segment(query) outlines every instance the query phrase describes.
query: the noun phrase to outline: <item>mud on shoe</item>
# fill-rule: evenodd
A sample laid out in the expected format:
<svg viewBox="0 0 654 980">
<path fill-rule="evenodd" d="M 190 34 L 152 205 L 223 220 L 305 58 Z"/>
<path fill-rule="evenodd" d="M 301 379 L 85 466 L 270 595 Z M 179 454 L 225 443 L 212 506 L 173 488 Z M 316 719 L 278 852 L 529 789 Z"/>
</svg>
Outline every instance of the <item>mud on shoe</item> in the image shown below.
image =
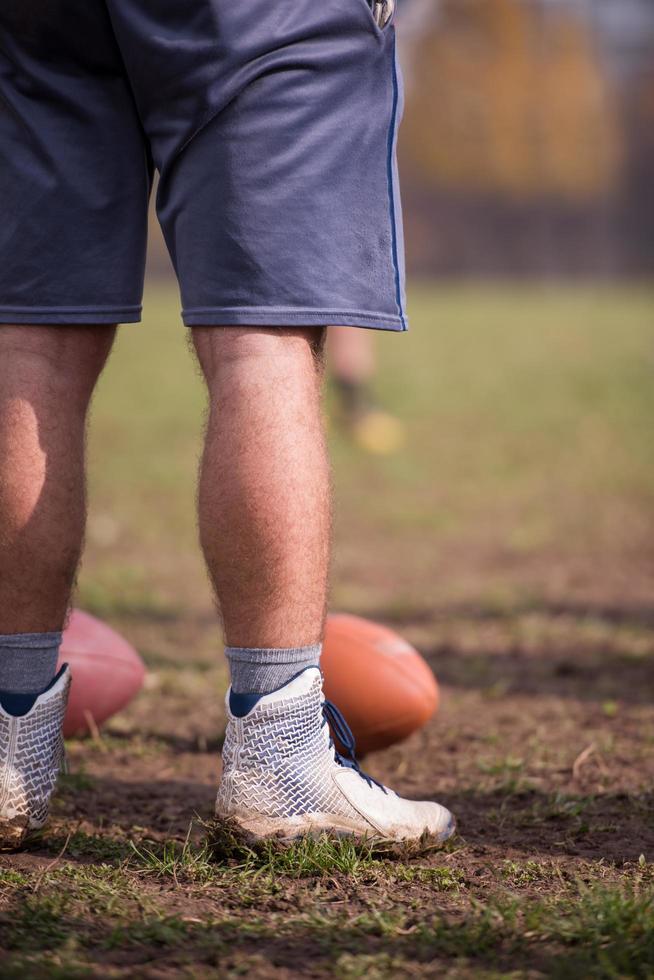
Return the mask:
<svg viewBox="0 0 654 980">
<path fill-rule="evenodd" d="M 436 802 L 416 802 L 404 799 L 363 772 L 356 761 L 353 736 L 338 709 L 323 697 L 320 669 L 311 666 L 276 692 L 263 696 L 226 693 L 228 723 L 223 751 L 223 773 L 216 800 L 216 818 L 234 829 L 246 842 L 266 839 L 291 840 L 300 836 L 321 834 L 349 835 L 375 842 L 400 842 L 428 838 L 435 843 L 444 842 L 456 829 L 452 814 Z M 346 757 L 337 752 L 330 734 L 330 726 L 348 753 Z"/>
<path fill-rule="evenodd" d="M 30 833 L 43 827 L 47 821 L 50 800 L 64 759 L 63 723 L 71 680 L 70 669 L 65 665 L 45 692 L 36 696 L 0 694 L 0 849 L 15 849 L 25 842 Z"/>
</svg>

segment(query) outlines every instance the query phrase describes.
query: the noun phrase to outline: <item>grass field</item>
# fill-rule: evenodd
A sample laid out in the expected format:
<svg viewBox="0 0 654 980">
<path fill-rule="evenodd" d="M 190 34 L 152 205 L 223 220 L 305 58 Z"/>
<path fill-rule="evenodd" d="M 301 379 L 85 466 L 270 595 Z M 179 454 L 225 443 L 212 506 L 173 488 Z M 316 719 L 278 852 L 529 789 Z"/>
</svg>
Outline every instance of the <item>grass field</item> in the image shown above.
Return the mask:
<svg viewBox="0 0 654 980">
<path fill-rule="evenodd" d="M 218 860 L 201 824 L 210 817 L 218 771 L 226 676 L 209 588 L 195 544 L 194 481 L 202 428 L 203 392 L 185 347 L 173 289 L 159 285 L 149 290 L 146 324 L 123 329 L 95 405 L 90 445 L 91 514 L 78 605 L 106 618 L 138 646 L 151 669 L 144 693 L 96 739 L 69 743 L 70 774 L 63 778 L 50 829 L 28 853 L 0 857 L 0 977 L 250 977 L 654 978 L 654 293 L 651 288 L 415 287 L 411 294 L 413 331 L 406 337 L 379 337 L 379 396 L 407 424 L 407 447 L 395 457 L 365 457 L 337 431 L 332 431 L 337 507 L 332 607 L 381 619 L 407 636 L 426 656 L 442 683 L 443 707 L 431 724 L 404 744 L 366 760 L 367 770 L 412 797 L 438 798 L 457 813 L 461 833 L 440 852 L 387 854 L 319 841 L 290 851 Z"/>
</svg>

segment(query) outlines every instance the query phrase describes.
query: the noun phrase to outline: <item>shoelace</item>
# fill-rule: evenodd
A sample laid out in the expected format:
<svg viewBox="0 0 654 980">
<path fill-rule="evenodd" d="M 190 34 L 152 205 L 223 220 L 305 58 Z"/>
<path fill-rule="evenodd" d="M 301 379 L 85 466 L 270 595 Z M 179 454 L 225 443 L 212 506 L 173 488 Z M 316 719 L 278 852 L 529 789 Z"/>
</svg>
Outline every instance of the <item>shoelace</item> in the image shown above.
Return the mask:
<svg viewBox="0 0 654 980">
<path fill-rule="evenodd" d="M 355 754 L 356 744 L 353 734 L 340 710 L 326 698 L 322 706 L 323 714 L 322 729 L 327 724 L 349 754 L 346 758 L 337 751 L 330 733 L 329 746 L 333 749 L 335 758 L 338 764 L 355 770 L 370 786 L 375 785 L 382 789 L 385 794 L 387 793 L 386 787 L 361 769 Z"/>
</svg>

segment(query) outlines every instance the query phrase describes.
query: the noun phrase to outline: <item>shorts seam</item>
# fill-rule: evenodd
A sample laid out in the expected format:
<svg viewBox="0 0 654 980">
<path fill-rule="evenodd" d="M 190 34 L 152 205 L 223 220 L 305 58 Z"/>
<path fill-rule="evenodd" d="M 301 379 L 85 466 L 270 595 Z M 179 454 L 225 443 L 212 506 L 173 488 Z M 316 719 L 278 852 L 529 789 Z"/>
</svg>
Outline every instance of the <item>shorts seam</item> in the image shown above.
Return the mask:
<svg viewBox="0 0 654 980">
<path fill-rule="evenodd" d="M 0 306 L 0 324 L 31 324 L 54 325 L 81 324 L 112 324 L 130 322 L 137 322 L 141 321 L 142 307 L 138 305 L 117 307 L 111 306 L 42 307 L 14 306 Z"/>
<path fill-rule="evenodd" d="M 300 324 L 371 326 L 402 331 L 408 329 L 403 319 L 394 314 L 385 314 L 377 312 L 338 309 L 265 307 L 204 307 L 183 309 L 182 316 L 186 326 L 207 325 L 243 325 L 248 323 L 277 325 Z"/>
<path fill-rule="evenodd" d="M 343 309 L 307 307 L 301 307 L 259 306 L 255 307 L 239 306 L 228 307 L 220 306 L 208 306 L 206 307 L 192 307 L 183 309 L 182 315 L 195 315 L 209 313 L 241 314 L 266 316 L 273 314 L 294 315 L 359 316 L 381 320 L 400 319 L 397 314 L 386 314 L 382 312 L 352 309 Z"/>
<path fill-rule="evenodd" d="M 35 314 L 46 314 L 55 313 L 59 314 L 94 313 L 126 313 L 141 312 L 142 308 L 140 305 L 132 306 L 94 306 L 68 306 L 64 307 L 54 306 L 0 306 L 0 313 Z"/>
</svg>

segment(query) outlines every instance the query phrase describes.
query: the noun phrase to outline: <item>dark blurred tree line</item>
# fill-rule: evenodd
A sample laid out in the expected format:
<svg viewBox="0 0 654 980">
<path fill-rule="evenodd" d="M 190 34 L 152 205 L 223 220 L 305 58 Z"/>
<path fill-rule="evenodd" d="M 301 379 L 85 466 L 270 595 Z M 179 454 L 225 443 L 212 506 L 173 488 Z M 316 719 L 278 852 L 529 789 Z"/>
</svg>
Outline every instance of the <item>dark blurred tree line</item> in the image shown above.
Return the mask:
<svg viewBox="0 0 654 980">
<path fill-rule="evenodd" d="M 400 144 L 409 270 L 424 274 L 643 274 L 651 271 L 654 263 L 654 58 L 636 73 L 613 73 L 602 51 L 602 38 L 590 16 L 580 16 L 578 5 L 527 0 L 434 0 L 434 16 L 425 18 L 419 38 L 403 51 L 408 79 L 406 109 Z"/>
</svg>

